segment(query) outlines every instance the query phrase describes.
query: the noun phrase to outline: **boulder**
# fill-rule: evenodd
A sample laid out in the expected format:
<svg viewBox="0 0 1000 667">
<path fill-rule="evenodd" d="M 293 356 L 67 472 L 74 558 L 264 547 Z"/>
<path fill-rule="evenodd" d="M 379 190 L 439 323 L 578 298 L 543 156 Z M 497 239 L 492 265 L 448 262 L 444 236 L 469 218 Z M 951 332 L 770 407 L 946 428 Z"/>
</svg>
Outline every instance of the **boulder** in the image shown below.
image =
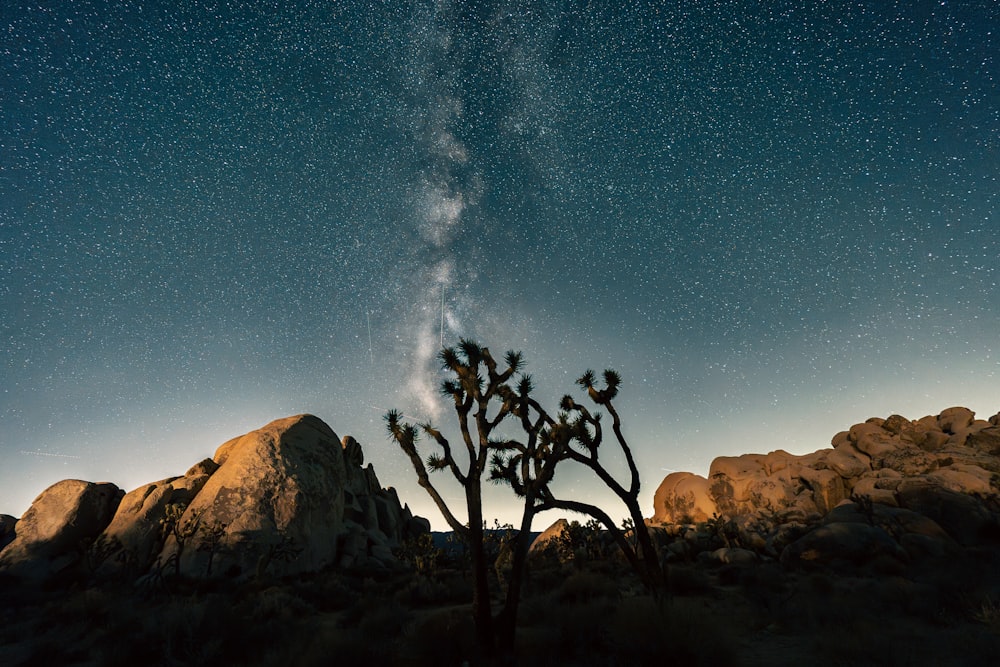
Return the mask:
<svg viewBox="0 0 1000 667">
<path fill-rule="evenodd" d="M 846 498 L 845 488 L 843 478 L 834 471 L 829 469 L 821 469 L 803 468 L 798 471 L 800 479 L 807 483 L 811 490 L 816 507 L 820 512 L 825 513 L 833 509 L 839 503 Z"/>
<path fill-rule="evenodd" d="M 974 419 L 974 412 L 965 407 L 952 407 L 941 412 L 938 416 L 938 424 L 941 430 L 946 433 L 953 434 L 971 425 Z"/>
<path fill-rule="evenodd" d="M 360 469 L 364 464 L 364 454 L 361 446 L 355 438 L 348 435 L 342 439 L 341 444 L 346 466 L 353 469 Z"/>
<path fill-rule="evenodd" d="M 836 523 L 864 523 L 877 526 L 898 541 L 906 535 L 918 535 L 954 544 L 950 536 L 932 519 L 911 510 L 875 503 L 871 504 L 867 510 L 857 503 L 846 503 L 837 507 L 824 518 L 824 524 L 828 525 Z"/>
<path fill-rule="evenodd" d="M 756 563 L 759 559 L 757 555 L 752 551 L 747 549 L 734 547 L 728 548 L 724 547 L 710 552 L 702 552 L 699 556 L 699 560 L 711 563 L 735 565 L 748 565 Z"/>
<path fill-rule="evenodd" d="M 964 546 L 1000 543 L 1000 412 L 989 420 L 977 419 L 972 411 L 958 407 L 913 421 L 894 413 L 887 418 L 872 418 L 832 437 L 832 448 L 799 456 L 780 450 L 765 454 L 719 457 L 712 462 L 709 480 L 681 471 L 667 476 L 654 495 L 654 514 L 649 525 L 669 524 L 681 521 L 706 521 L 717 514 L 740 528 L 741 546 L 774 555 L 798 541 L 804 531 L 827 515 L 831 525 L 843 505 L 854 506 L 848 497 L 878 508 L 878 521 L 862 520 L 883 531 L 914 556 L 947 554 Z M 793 549 L 787 558 L 800 559 Z M 822 531 L 813 540 L 826 539 Z M 807 561 L 812 552 L 802 551 Z"/>
<path fill-rule="evenodd" d="M 718 505 L 721 499 L 730 500 L 735 503 L 744 503 L 750 500 L 750 486 L 767 475 L 760 455 L 743 455 L 738 457 L 725 456 L 714 459 L 709 469 L 709 478 L 712 483 L 710 487 L 714 499 Z"/>
<path fill-rule="evenodd" d="M 867 457 L 863 460 L 858 456 L 853 453 L 853 448 L 842 448 L 829 451 L 825 459 L 826 464 L 828 468 L 838 474 L 841 478 L 848 479 L 859 477 L 863 474 L 871 469 Z"/>
<path fill-rule="evenodd" d="M 709 492 L 720 514 L 732 516 L 749 513 L 781 513 L 790 518 L 803 518 L 821 511 L 821 507 L 838 502 L 844 495 L 843 485 L 836 473 L 819 469 L 825 466 L 825 451 L 799 456 L 795 456 L 780 450 L 764 455 L 749 454 L 738 457 L 718 457 L 710 468 L 711 480 Z"/>
<path fill-rule="evenodd" d="M 338 437 L 323 421 L 311 415 L 300 415 L 275 421 L 257 430 L 229 441 L 218 448 L 213 458 L 219 466 L 186 508 L 178 524 L 191 534 L 183 541 L 169 537 L 161 558 L 179 557 L 181 573 L 200 576 L 207 571 L 207 559 L 213 558 L 213 571 L 243 578 L 265 570 L 279 575 L 318 570 L 336 562 L 337 544 L 343 521 L 346 473 L 342 446 Z"/>
<path fill-rule="evenodd" d="M 894 470 L 905 476 L 914 476 L 922 474 L 937 467 L 939 463 L 938 458 L 935 454 L 923 450 L 915 446 L 901 441 L 897 437 L 894 441 L 899 443 L 896 448 L 882 457 L 880 463 L 882 467 Z"/>
<path fill-rule="evenodd" d="M 431 529 L 431 525 L 428 519 L 418 516 L 411 516 L 406 523 L 404 531 L 404 539 L 415 539 L 426 533 L 430 533 Z"/>
<path fill-rule="evenodd" d="M 394 544 L 400 541 L 403 528 L 408 517 L 405 516 L 395 488 L 389 487 L 388 489 L 382 490 L 373 495 L 377 520 L 377 529 L 389 536 Z"/>
<path fill-rule="evenodd" d="M 163 546 L 163 533 L 161 525 L 166 516 L 168 505 L 189 505 L 210 477 L 220 467 L 211 459 L 205 459 L 189 469 L 184 476 L 171 478 L 144 485 L 126 494 L 123 498 L 111 522 L 104 532 L 103 537 L 112 542 L 120 553 L 105 562 L 101 569 L 106 573 L 122 567 L 144 570 L 150 567 Z"/>
<path fill-rule="evenodd" d="M 882 558 L 887 558 L 902 563 L 907 561 L 908 555 L 883 529 L 865 523 L 843 522 L 824 525 L 813 530 L 789 545 L 782 551 L 780 560 L 783 565 L 791 567 L 806 564 L 833 566 L 860 566 Z"/>
<path fill-rule="evenodd" d="M 873 474 L 862 478 L 855 484 L 852 490 L 852 497 L 857 498 L 864 498 L 871 502 L 889 506 L 898 506 L 893 484 L 898 484 L 899 480 L 895 478 L 879 477 Z"/>
<path fill-rule="evenodd" d="M 78 480 L 63 480 L 51 486 L 38 496 L 16 525 L 16 536 L 0 553 L 0 571 L 36 580 L 44 579 L 79 562 L 84 551 L 109 523 L 122 497 L 122 492 L 116 485 L 109 483 L 95 483 Z"/>
<path fill-rule="evenodd" d="M 899 439 L 890 432 L 884 429 L 881 424 L 870 420 L 862 424 L 858 424 L 852 427 L 849 432 L 849 438 L 857 450 L 869 456 L 875 461 L 883 459 L 893 453 L 899 447 Z"/>
<path fill-rule="evenodd" d="M 552 524 L 536 537 L 529 548 L 529 555 L 534 559 L 542 558 L 564 563 L 572 561 L 574 557 L 572 546 L 571 534 L 569 522 L 564 518 L 560 518 Z"/>
<path fill-rule="evenodd" d="M 339 537 L 339 550 L 338 567 L 347 568 L 363 563 L 366 558 L 369 538 L 364 528 L 356 524 L 348 522 L 345 527 L 343 534 Z"/>
<path fill-rule="evenodd" d="M 369 557 L 377 563 L 383 566 L 388 566 L 396 562 L 396 560 L 391 548 L 383 544 L 373 544 L 370 548 Z"/>
<path fill-rule="evenodd" d="M 171 479 L 170 484 L 172 491 L 171 502 L 183 504 L 189 504 L 203 487 L 209 478 L 220 467 L 213 459 L 205 459 L 190 468 L 182 477 Z"/>
<path fill-rule="evenodd" d="M 18 519 L 12 516 L 4 514 L 0 514 L 0 552 L 10 543 L 14 540 L 16 534 L 15 530 Z"/>
<path fill-rule="evenodd" d="M 898 489 L 896 494 L 901 506 L 931 519 L 939 525 L 955 540 L 963 546 L 1000 545 L 1000 524 L 997 516 L 974 497 L 936 485 L 933 481 L 922 479 L 917 480 L 904 480 Z"/>
<path fill-rule="evenodd" d="M 666 523 L 690 523 L 706 521 L 717 513 L 718 509 L 711 495 L 709 481 L 703 477 L 687 472 L 676 472 L 667 476 L 654 493 L 654 511 L 653 522 L 661 524 Z"/>
<path fill-rule="evenodd" d="M 102 535 L 116 543 L 121 556 L 107 560 L 102 569 L 106 573 L 118 569 L 119 565 L 144 570 L 150 567 L 161 550 L 163 543 L 160 525 L 166 514 L 166 508 L 171 499 L 172 491 L 170 484 L 172 479 L 147 484 L 125 494 L 111 522 Z"/>
<path fill-rule="evenodd" d="M 980 453 L 995 457 L 1000 455 L 1000 426 L 988 426 L 970 434 L 966 440 L 965 445 Z"/>
<path fill-rule="evenodd" d="M 943 488 L 965 494 L 988 496 L 993 492 L 992 483 L 994 474 L 975 465 L 955 464 L 950 466 L 937 469 L 925 476 L 926 480 L 931 481 Z"/>
</svg>

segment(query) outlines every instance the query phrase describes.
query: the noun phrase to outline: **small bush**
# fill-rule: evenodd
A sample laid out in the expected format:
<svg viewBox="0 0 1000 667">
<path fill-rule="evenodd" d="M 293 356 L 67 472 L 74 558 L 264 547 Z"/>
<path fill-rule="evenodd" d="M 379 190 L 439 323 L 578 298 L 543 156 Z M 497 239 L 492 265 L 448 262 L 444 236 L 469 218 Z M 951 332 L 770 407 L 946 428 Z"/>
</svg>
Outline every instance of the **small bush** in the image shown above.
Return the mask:
<svg viewBox="0 0 1000 667">
<path fill-rule="evenodd" d="M 710 577 L 703 571 L 695 567 L 687 567 L 675 566 L 670 568 L 667 583 L 668 589 L 672 594 L 680 596 L 695 596 L 707 593 L 712 590 L 712 582 Z"/>
<path fill-rule="evenodd" d="M 563 584 L 556 593 L 557 599 L 564 603 L 579 603 L 597 600 L 617 600 L 620 595 L 617 585 L 612 579 L 592 572 L 578 571 L 567 577 Z"/>
<path fill-rule="evenodd" d="M 445 604 L 471 603 L 471 591 L 468 583 L 460 574 L 452 572 L 448 575 L 441 574 L 431 577 L 416 575 L 396 594 L 396 599 L 401 603 L 419 607 L 431 606 Z"/>
<path fill-rule="evenodd" d="M 408 664 L 423 665 L 460 665 L 467 661 L 476 652 L 474 623 L 468 609 L 452 609 L 426 614 L 409 626 L 402 637 L 399 653 L 408 659 Z"/>
<path fill-rule="evenodd" d="M 720 667 L 739 664 L 738 639 L 726 634 L 726 626 L 709 612 L 695 605 L 676 606 L 656 603 L 650 597 L 623 599 L 611 622 L 614 654 L 623 665 L 663 665 L 668 661 L 680 665 Z"/>
</svg>

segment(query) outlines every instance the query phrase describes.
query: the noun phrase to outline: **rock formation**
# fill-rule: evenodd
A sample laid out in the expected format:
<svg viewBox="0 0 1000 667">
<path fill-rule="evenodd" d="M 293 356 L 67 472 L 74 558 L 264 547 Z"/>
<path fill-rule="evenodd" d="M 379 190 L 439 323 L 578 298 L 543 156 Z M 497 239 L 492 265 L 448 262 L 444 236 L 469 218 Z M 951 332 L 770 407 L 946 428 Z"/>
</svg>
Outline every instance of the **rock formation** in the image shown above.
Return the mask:
<svg viewBox="0 0 1000 667">
<path fill-rule="evenodd" d="M 87 546 L 108 524 L 119 503 L 122 493 L 118 487 L 109 483 L 94 483 L 77 480 L 64 480 L 51 486 L 39 495 L 15 526 L 15 537 L 0 553 L 0 571 L 33 579 L 43 579 L 59 572 L 80 559 L 80 554 Z"/>
<path fill-rule="evenodd" d="M 832 448 L 798 456 L 779 450 L 769 453 L 715 458 L 707 478 L 689 473 L 673 473 L 664 479 L 654 496 L 654 515 L 648 522 L 651 527 L 665 528 L 669 534 L 679 534 L 678 525 L 704 524 L 728 544 L 732 540 L 789 564 L 812 560 L 863 560 L 879 557 L 904 560 L 909 556 L 932 552 L 940 553 L 954 545 L 973 546 L 1000 542 L 1000 413 L 989 420 L 976 420 L 973 411 L 958 407 L 913 422 L 898 415 L 870 419 L 832 437 Z M 686 549 L 670 547 L 674 555 L 687 553 Z M 712 541 L 698 537 L 705 546 Z"/>
<path fill-rule="evenodd" d="M 213 457 L 195 465 L 183 475 L 151 483 L 124 494 L 114 485 L 65 480 L 47 489 L 19 521 L 3 521 L 1 539 L 13 532 L 14 538 L 0 553 L 0 570 L 39 579 L 82 562 L 102 573 L 126 570 L 132 574 L 177 572 L 192 576 L 226 576 L 245 578 L 266 572 L 279 575 L 318 570 L 330 566 L 389 566 L 394 560 L 392 548 L 407 538 L 429 530 L 429 521 L 413 516 L 408 507 L 401 506 L 394 488 L 382 489 L 372 467 L 362 468 L 364 457 L 359 443 L 348 435 L 342 442 L 324 421 L 308 414 L 278 420 L 220 446 Z"/>
<path fill-rule="evenodd" d="M 529 552 L 533 560 L 546 559 L 553 562 L 564 563 L 574 560 L 572 544 L 570 523 L 564 518 L 559 518 L 535 538 L 529 548 Z"/>
<path fill-rule="evenodd" d="M 147 484 L 125 494 L 111 522 L 101 535 L 112 545 L 120 546 L 123 555 L 128 557 L 110 561 L 104 568 L 106 572 L 116 568 L 116 564 L 132 568 L 137 571 L 146 570 L 154 563 L 163 545 L 162 528 L 169 506 L 186 506 L 191 502 L 219 466 L 211 459 L 206 459 L 191 468 L 185 475 Z"/>
<path fill-rule="evenodd" d="M 15 538 L 15 526 L 17 522 L 16 518 L 10 515 L 0 514 L 0 550 L 7 546 Z"/>
</svg>

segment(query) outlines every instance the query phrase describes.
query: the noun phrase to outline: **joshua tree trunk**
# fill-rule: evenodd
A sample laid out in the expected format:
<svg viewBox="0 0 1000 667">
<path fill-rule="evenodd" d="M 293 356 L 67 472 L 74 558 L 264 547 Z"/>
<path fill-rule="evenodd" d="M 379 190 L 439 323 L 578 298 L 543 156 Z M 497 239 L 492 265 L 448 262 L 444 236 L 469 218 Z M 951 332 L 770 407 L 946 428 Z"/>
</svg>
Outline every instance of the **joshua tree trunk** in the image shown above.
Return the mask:
<svg viewBox="0 0 1000 667">
<path fill-rule="evenodd" d="M 642 557 L 643 564 L 651 591 L 656 597 L 662 592 L 666 583 L 663 571 L 656 548 L 652 543 L 652 539 L 636 499 L 632 498 L 627 504 L 633 521 L 633 527 Z"/>
<path fill-rule="evenodd" d="M 513 653 L 516 629 L 516 623 L 522 583 L 526 569 L 528 554 L 531 542 L 531 526 L 533 518 L 533 513 L 526 513 L 522 518 L 520 529 L 515 539 L 511 568 L 506 595 L 505 604 L 496 620 L 494 629 L 500 654 Z"/>
<path fill-rule="evenodd" d="M 472 610 L 476 631 L 479 650 L 485 655 L 492 655 L 494 651 L 494 633 L 485 548 L 480 484 L 478 479 L 471 480 L 466 490 L 469 518 L 469 545 L 472 564 L 474 589 L 473 593 Z"/>
</svg>

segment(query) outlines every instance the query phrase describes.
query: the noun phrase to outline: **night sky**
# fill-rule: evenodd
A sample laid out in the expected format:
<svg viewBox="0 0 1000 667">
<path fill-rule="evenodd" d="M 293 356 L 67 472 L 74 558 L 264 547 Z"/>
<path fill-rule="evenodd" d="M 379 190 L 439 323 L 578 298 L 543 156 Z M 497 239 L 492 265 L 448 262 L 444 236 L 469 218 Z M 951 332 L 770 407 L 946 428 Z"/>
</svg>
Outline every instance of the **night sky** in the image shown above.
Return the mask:
<svg viewBox="0 0 1000 667">
<path fill-rule="evenodd" d="M 542 401 L 553 409 L 584 369 L 616 368 L 625 379 L 617 404 L 642 469 L 647 514 L 655 487 L 671 469 L 705 474 L 713 457 L 782 448 L 797 454 L 828 446 L 834 433 L 872 416 L 920 417 L 962 404 L 986 418 L 1000 410 L 1000 8 L 993 0 L 880 2 L 444 2 L 25 2 L 6 0 L 0 14 L 0 512 L 20 515 L 43 488 L 63 478 L 112 481 L 127 489 L 185 471 L 224 441 L 284 416 L 310 411 L 362 443 L 382 482 L 440 528 L 444 525 L 403 456 L 387 439 L 381 417 L 390 407 L 452 427 L 436 390 L 438 345 L 469 336 L 498 351 L 522 349 Z M 624 514 L 586 475 L 567 471 L 559 487 Z M 487 514 L 514 520 L 510 492 L 494 488 Z"/>
</svg>

